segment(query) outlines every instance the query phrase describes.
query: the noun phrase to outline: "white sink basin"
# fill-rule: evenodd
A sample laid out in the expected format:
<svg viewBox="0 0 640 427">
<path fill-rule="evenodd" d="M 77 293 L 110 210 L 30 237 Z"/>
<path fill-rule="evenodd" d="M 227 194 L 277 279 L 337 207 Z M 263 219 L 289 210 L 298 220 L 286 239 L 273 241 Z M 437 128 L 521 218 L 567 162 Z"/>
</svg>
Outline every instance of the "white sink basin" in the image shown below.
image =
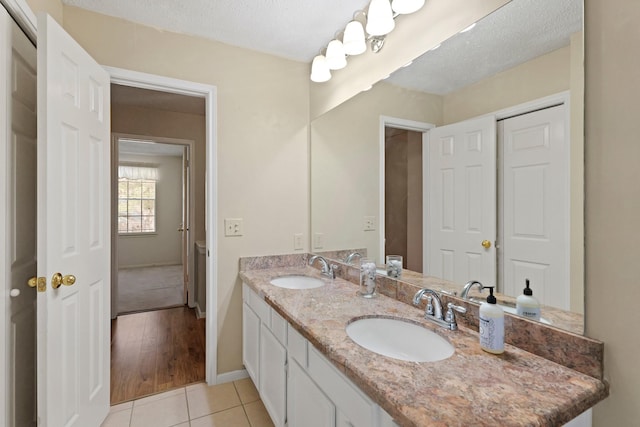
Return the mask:
<svg viewBox="0 0 640 427">
<path fill-rule="evenodd" d="M 517 315 L 517 312 L 515 308 L 513 307 L 506 306 L 502 305 L 498 305 L 503 309 L 505 313 L 509 313 L 512 314 Z M 540 323 L 552 325 L 551 324 L 551 322 L 546 319 L 542 317 L 540 319 Z"/>
<path fill-rule="evenodd" d="M 347 325 L 346 332 L 351 339 L 361 346 L 369 350 L 382 355 L 400 360 L 418 362 L 433 362 L 448 358 L 454 354 L 454 347 L 443 337 L 421 326 L 398 319 L 375 317 L 356 320 Z"/>
<path fill-rule="evenodd" d="M 310 289 L 317 288 L 322 286 L 326 283 L 320 279 L 313 277 L 298 275 L 292 275 L 290 276 L 284 276 L 272 279 L 270 283 L 275 286 L 288 289 Z"/>
</svg>

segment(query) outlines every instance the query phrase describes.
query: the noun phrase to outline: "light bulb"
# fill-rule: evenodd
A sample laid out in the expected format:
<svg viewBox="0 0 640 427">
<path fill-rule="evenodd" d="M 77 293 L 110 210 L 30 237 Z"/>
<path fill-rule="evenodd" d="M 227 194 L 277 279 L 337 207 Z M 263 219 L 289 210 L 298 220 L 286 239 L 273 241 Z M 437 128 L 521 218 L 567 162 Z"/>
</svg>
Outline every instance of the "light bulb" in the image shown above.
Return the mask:
<svg viewBox="0 0 640 427">
<path fill-rule="evenodd" d="M 326 53 L 326 60 L 329 70 L 336 70 L 344 68 L 347 64 L 345 52 L 342 41 L 337 40 L 332 40 L 328 45 Z"/>
<path fill-rule="evenodd" d="M 313 60 L 311 70 L 311 80 L 319 83 L 328 81 L 331 77 L 331 75 L 325 56 L 321 55 L 317 55 Z"/>
<path fill-rule="evenodd" d="M 345 29 L 343 40 L 343 45 L 346 55 L 358 55 L 364 53 L 366 50 L 366 44 L 364 30 L 362 24 L 358 21 L 355 20 L 348 23 Z"/>
<path fill-rule="evenodd" d="M 389 0 L 372 0 L 368 8 L 366 28 L 367 33 L 373 36 L 382 36 L 391 32 L 395 26 L 395 22 L 393 18 L 393 13 Z"/>
<path fill-rule="evenodd" d="M 410 14 L 416 12 L 424 6 L 425 0 L 393 0 L 391 5 L 393 10 L 394 11 L 399 14 Z"/>
</svg>

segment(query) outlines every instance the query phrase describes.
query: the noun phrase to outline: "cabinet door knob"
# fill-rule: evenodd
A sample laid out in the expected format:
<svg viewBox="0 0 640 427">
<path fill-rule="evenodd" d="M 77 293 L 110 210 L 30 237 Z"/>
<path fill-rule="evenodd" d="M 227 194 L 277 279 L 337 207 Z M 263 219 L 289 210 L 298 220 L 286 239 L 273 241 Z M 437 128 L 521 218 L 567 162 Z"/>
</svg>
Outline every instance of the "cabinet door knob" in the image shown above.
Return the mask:
<svg viewBox="0 0 640 427">
<path fill-rule="evenodd" d="M 19 289 L 15 288 L 14 288 L 10 290 L 10 296 L 15 298 L 19 296 L 21 292 Z"/>
<path fill-rule="evenodd" d="M 483 240 L 481 244 L 485 249 L 489 249 L 491 246 L 491 242 L 488 240 Z"/>
</svg>

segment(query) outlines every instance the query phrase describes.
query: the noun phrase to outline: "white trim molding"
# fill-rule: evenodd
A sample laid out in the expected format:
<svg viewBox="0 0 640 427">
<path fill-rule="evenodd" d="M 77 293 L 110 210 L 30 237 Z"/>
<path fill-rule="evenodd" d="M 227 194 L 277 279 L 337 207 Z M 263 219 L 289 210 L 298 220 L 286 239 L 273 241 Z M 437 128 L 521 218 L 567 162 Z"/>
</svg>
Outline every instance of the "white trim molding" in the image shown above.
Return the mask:
<svg viewBox="0 0 640 427">
<path fill-rule="evenodd" d="M 0 0 L 0 4 L 4 6 L 10 15 L 17 23 L 31 41 L 36 45 L 37 39 L 37 20 L 36 16 L 27 3 L 26 0 Z"/>
</svg>

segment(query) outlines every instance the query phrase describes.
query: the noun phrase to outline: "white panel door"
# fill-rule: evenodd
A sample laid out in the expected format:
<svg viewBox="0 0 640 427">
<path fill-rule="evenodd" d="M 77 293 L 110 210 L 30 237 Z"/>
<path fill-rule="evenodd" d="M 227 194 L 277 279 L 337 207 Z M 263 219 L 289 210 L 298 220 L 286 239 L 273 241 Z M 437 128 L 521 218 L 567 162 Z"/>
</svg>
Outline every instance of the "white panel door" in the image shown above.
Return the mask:
<svg viewBox="0 0 640 427">
<path fill-rule="evenodd" d="M 502 267 L 503 292 L 509 295 L 519 295 L 525 286 L 525 279 L 529 279 L 535 296 L 541 303 L 569 310 L 569 185 L 569 143 L 566 128 L 566 107 L 562 105 L 503 120 L 498 125 L 499 140 L 502 146 L 503 218 L 502 222 L 500 263 Z"/>
<path fill-rule="evenodd" d="M 427 260 L 426 273 L 461 284 L 473 279 L 489 286 L 496 284 L 496 255 L 494 244 L 496 237 L 496 144 L 495 119 L 492 115 L 436 128 L 429 131 L 428 179 L 424 186 L 428 203 L 425 212 L 427 216 L 427 229 L 424 241 Z M 490 243 L 490 247 L 483 247 L 483 241 Z"/>
<path fill-rule="evenodd" d="M 36 425 L 36 315 L 35 310 L 36 292 L 27 286 L 27 280 L 36 274 L 36 171 L 37 142 L 36 49 L 4 9 L 0 7 L 0 95 L 3 102 L 0 106 L 0 127 L 3 131 L 0 141 L 0 198 L 6 202 L 0 209 L 0 271 L 2 275 L 2 306 L 0 323 L 1 351 L 0 383 L 3 387 L 0 408 L 0 425 L 25 427 Z"/>
<path fill-rule="evenodd" d="M 38 190 L 38 276 L 46 279 L 47 290 L 37 295 L 38 363 L 38 415 L 41 426 L 99 426 L 109 411 L 110 317 L 110 186 L 109 180 L 110 138 L 110 77 L 49 15 L 41 15 L 38 19 Z M 57 273 L 76 276 L 75 284 L 52 289 L 52 277 Z"/>
</svg>

